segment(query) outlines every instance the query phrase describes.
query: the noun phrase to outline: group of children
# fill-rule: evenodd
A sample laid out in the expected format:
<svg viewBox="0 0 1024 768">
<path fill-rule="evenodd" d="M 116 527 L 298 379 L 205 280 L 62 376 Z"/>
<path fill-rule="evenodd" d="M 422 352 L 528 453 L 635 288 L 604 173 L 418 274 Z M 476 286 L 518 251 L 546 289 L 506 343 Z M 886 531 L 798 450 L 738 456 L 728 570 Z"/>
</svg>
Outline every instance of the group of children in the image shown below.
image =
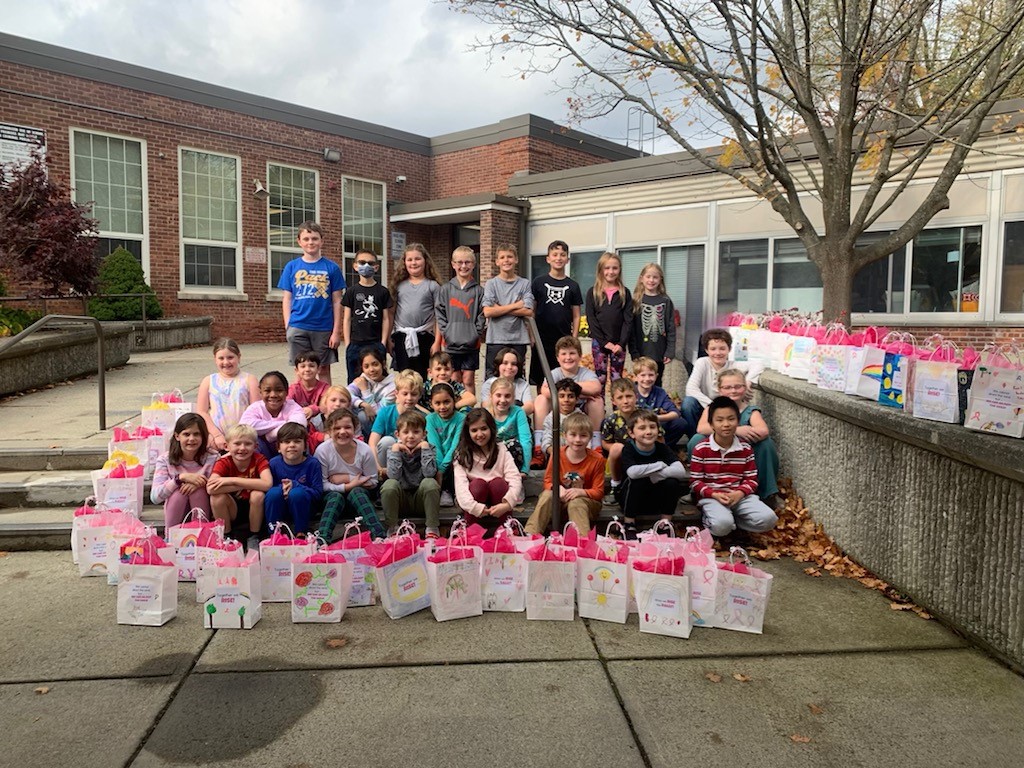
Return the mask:
<svg viewBox="0 0 1024 768">
<path fill-rule="evenodd" d="M 743 372 L 727 368 L 728 332 L 710 330 L 702 341 L 709 355 L 692 378 L 680 408 L 659 384 L 674 345 L 674 308 L 658 264 L 644 266 L 634 296 L 621 282 L 621 259 L 610 252 L 600 257 L 594 286 L 583 297 L 579 285 L 566 275 L 569 247 L 559 240 L 548 247 L 549 273 L 530 282 L 517 275 L 518 254 L 513 246 L 498 246 L 495 259 L 498 274 L 481 287 L 472 276 L 476 265 L 472 248 L 456 248 L 452 256 L 453 278 L 442 287 L 425 247 L 408 245 L 388 289 L 377 283 L 378 257 L 365 249 L 354 256 L 359 281 L 347 291 L 337 266 L 319 254 L 324 232 L 309 221 L 299 228 L 303 254 L 284 271 L 279 286 L 285 294 L 285 328 L 296 381 L 272 370 L 259 379 L 242 371 L 239 345 L 226 338 L 213 345 L 216 370 L 199 385 L 197 412 L 179 418 L 168 453 L 159 460 L 151 499 L 165 504 L 165 524 L 177 524 L 188 509 L 197 507 L 224 521 L 226 531 L 248 531 L 252 547 L 266 524 L 289 520 L 296 532 L 309 532 L 319 508 L 319 534 L 329 541 L 338 520 L 359 517 L 375 536 L 387 535 L 404 516 L 424 517 L 427 536 L 438 536 L 440 507 L 457 504 L 468 520 L 495 530 L 523 500 L 523 480 L 530 468 L 547 466 L 545 490 L 525 528 L 542 533 L 548 524 L 555 485 L 571 520 L 584 532 L 601 511 L 607 467 L 615 501 L 621 505 L 628 536 L 634 533 L 637 513 L 670 516 L 689 487 L 714 535 L 725 535 L 735 527 L 763 531 L 776 523 L 773 511 L 761 500 L 774 494 L 777 458 L 761 413 L 747 402 L 747 380 Z M 528 382 L 523 366 L 530 338 L 524 318 L 535 317 L 556 390 L 552 394 L 536 353 Z M 581 303 L 586 305 L 594 370 L 582 365 L 583 350 L 578 337 Z M 561 426 L 560 479 L 552 478 L 552 408 L 559 410 Z M 329 369 L 343 340 L 349 387 L 332 386 Z M 475 382 L 481 344 L 485 344 L 487 368 L 478 403 Z M 673 448 L 689 434 L 690 475 Z M 605 415 L 605 386 L 609 377 L 614 411 Z M 623 378 L 627 350 L 633 354 L 633 379 Z M 385 353 L 391 353 L 395 373 L 388 372 Z"/>
</svg>

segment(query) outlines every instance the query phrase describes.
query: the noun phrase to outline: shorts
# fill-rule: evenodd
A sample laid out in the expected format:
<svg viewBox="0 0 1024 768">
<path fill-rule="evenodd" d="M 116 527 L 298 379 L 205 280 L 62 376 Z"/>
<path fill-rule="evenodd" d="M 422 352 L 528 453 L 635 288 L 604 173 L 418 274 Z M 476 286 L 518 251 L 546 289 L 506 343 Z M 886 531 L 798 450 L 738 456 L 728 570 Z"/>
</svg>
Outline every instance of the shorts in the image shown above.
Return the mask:
<svg viewBox="0 0 1024 768">
<path fill-rule="evenodd" d="M 241 492 L 236 492 L 231 494 L 231 498 L 235 501 L 237 512 L 236 519 L 239 518 L 248 522 L 250 506 L 250 501 L 249 496 L 241 497 L 237 494 Z"/>
<path fill-rule="evenodd" d="M 286 338 L 289 349 L 289 363 L 294 366 L 296 357 L 301 353 L 314 352 L 319 356 L 322 367 L 338 362 L 338 355 L 337 350 L 330 347 L 329 342 L 332 331 L 313 331 L 289 326 L 286 332 Z"/>
<path fill-rule="evenodd" d="M 479 366 L 479 350 L 475 350 L 470 352 L 460 353 L 449 352 L 452 362 L 453 370 L 458 371 L 464 370 L 473 371 L 478 370 Z"/>
</svg>

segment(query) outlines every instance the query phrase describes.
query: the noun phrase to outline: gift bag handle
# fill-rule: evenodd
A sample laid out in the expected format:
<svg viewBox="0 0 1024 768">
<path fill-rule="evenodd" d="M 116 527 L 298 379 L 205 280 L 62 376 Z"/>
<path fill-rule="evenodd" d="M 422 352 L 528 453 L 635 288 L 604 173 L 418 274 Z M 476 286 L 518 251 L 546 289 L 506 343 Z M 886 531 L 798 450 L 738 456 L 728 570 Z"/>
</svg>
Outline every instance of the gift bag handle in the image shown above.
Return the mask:
<svg viewBox="0 0 1024 768">
<path fill-rule="evenodd" d="M 344 525 L 342 538 L 343 540 L 349 538 L 349 531 L 354 528 L 357 536 L 362 532 L 361 529 L 362 516 L 357 516 L 350 522 Z"/>
<path fill-rule="evenodd" d="M 689 543 L 699 543 L 700 528 L 696 526 L 688 526 L 685 530 L 683 539 Z"/>
<path fill-rule="evenodd" d="M 396 532 L 396 538 L 404 535 L 407 536 L 415 536 L 416 532 L 415 528 L 408 519 L 403 519 Z"/>
<path fill-rule="evenodd" d="M 675 529 L 671 521 L 661 518 L 652 526 L 651 531 L 652 533 L 656 533 L 663 526 L 668 526 L 669 532 L 669 538 L 675 538 Z"/>
<path fill-rule="evenodd" d="M 281 529 L 284 528 L 288 533 L 290 539 L 294 541 L 296 537 L 293 530 L 283 521 L 279 521 L 272 524 L 272 534 L 280 533 Z"/>
<path fill-rule="evenodd" d="M 182 525 L 192 519 L 198 518 L 205 522 L 211 522 L 207 516 L 205 511 L 201 508 L 196 507 L 191 509 L 182 519 Z"/>
<path fill-rule="evenodd" d="M 753 567 L 752 563 L 747 552 L 743 547 L 737 546 L 731 546 L 729 552 L 729 561 L 730 565 L 734 565 L 734 556 L 738 555 L 742 556 L 744 564 L 749 568 Z"/>
<path fill-rule="evenodd" d="M 607 525 L 605 534 L 606 538 L 611 536 L 610 532 L 611 532 L 613 526 L 617 527 L 621 536 L 621 540 L 625 542 L 626 534 L 624 526 L 620 521 L 616 514 Z"/>
<path fill-rule="evenodd" d="M 513 526 L 518 526 L 519 532 L 518 536 L 526 536 L 525 529 L 521 521 L 514 517 L 510 517 L 505 521 L 504 525 L 512 535 L 516 535 L 513 529 Z"/>
<path fill-rule="evenodd" d="M 562 536 L 563 542 L 566 537 L 566 534 L 570 526 L 575 529 L 577 534 L 578 540 L 582 540 L 583 536 L 580 531 L 579 527 L 577 525 L 574 521 L 570 520 L 571 521 L 567 521 L 562 530 Z"/>
</svg>

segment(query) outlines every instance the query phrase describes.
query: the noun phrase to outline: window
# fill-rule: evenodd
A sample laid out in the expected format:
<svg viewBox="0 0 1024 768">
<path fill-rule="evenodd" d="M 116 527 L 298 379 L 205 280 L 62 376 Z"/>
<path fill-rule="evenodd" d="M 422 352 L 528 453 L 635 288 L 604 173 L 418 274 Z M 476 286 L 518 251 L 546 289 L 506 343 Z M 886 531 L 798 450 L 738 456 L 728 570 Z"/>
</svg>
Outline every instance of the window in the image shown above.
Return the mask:
<svg viewBox="0 0 1024 768">
<path fill-rule="evenodd" d="M 297 243 L 299 225 L 308 220 L 318 221 L 317 202 L 317 175 L 315 171 L 270 164 L 268 168 L 268 191 L 270 196 L 268 202 L 269 282 L 270 290 L 275 290 L 285 264 L 303 252 Z"/>
<path fill-rule="evenodd" d="M 761 313 L 768 310 L 768 267 L 769 241 L 765 239 L 727 242 L 719 243 L 718 301 L 716 316 L 721 317 L 735 311 L 746 313 Z"/>
<path fill-rule="evenodd" d="M 797 307 L 804 313 L 822 310 L 823 294 L 821 277 L 817 266 L 808 259 L 806 249 L 800 241 L 795 239 L 775 240 L 772 270 L 772 294 L 771 307 L 777 311 Z"/>
<path fill-rule="evenodd" d="M 585 296 L 588 288 L 593 288 L 596 275 L 596 265 L 604 250 L 597 250 L 593 251 L 570 251 L 570 257 L 568 265 L 567 274 L 581 286 L 581 293 Z M 542 274 L 548 273 L 549 269 L 546 263 L 546 254 Z"/>
<path fill-rule="evenodd" d="M 904 312 L 906 248 L 902 246 L 898 251 L 868 265 L 861 269 L 855 276 L 853 281 L 851 306 L 853 312 L 879 313 L 900 313 Z M 875 233 L 863 233 L 856 243 L 859 245 L 867 245 L 889 234 L 885 231 Z"/>
<path fill-rule="evenodd" d="M 91 215 L 99 221 L 100 236 L 97 240 L 97 255 L 105 256 L 120 246 L 135 255 L 145 269 L 145 178 L 143 142 L 104 134 L 72 130 L 72 170 L 75 201 L 93 204 Z"/>
<path fill-rule="evenodd" d="M 705 249 L 703 245 L 668 247 L 662 249 L 662 264 L 665 275 L 666 292 L 673 302 L 681 317 L 681 326 L 677 331 L 677 347 L 686 353 L 690 360 L 695 360 L 698 353 L 699 338 L 704 328 L 703 308 L 704 304 L 704 271 Z"/>
<path fill-rule="evenodd" d="M 652 262 L 658 263 L 658 248 L 639 248 L 637 249 L 621 249 L 617 252 L 622 261 L 621 282 L 633 293 L 643 267 Z"/>
<path fill-rule="evenodd" d="M 241 275 L 239 260 L 239 164 L 237 158 L 193 150 L 181 149 L 180 154 L 180 187 L 181 201 L 180 214 L 183 243 L 183 285 L 187 288 L 240 289 Z"/>
<path fill-rule="evenodd" d="M 1024 312 L 1024 222 L 1008 222 L 1005 226 L 1000 306 L 1000 312 L 1009 313 L 1017 313 Z"/>
<path fill-rule="evenodd" d="M 358 280 L 353 269 L 353 258 L 357 249 L 366 248 L 373 251 L 383 263 L 385 259 L 384 248 L 385 227 L 384 184 L 351 178 L 343 177 L 342 201 L 344 268 L 346 282 L 351 285 Z"/>
</svg>

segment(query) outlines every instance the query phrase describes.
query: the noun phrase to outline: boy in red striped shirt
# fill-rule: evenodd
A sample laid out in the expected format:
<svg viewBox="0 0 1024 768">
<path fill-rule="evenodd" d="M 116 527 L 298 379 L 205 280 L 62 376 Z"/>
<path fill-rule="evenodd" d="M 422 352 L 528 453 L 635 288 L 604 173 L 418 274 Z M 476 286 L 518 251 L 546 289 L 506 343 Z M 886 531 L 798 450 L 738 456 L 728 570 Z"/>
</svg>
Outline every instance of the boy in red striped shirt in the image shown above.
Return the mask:
<svg viewBox="0 0 1024 768">
<path fill-rule="evenodd" d="M 776 514 L 757 497 L 757 471 L 751 446 L 735 436 L 740 414 L 737 405 L 728 396 L 715 397 L 708 407 L 708 414 L 713 433 L 696 446 L 691 457 L 690 467 L 691 489 L 703 514 L 703 524 L 715 537 L 723 537 L 733 532 L 737 527 L 745 531 L 760 532 L 771 530 L 777 522 Z"/>
</svg>

